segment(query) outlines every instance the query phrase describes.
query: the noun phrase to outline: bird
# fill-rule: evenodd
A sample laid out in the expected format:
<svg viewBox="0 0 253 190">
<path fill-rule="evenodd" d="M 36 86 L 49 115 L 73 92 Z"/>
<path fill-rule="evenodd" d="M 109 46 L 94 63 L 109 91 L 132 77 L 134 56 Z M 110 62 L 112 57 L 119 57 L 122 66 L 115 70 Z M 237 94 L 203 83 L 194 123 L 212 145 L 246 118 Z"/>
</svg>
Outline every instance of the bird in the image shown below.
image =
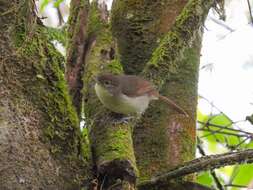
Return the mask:
<svg viewBox="0 0 253 190">
<path fill-rule="evenodd" d="M 96 76 L 95 91 L 97 96 L 101 102 L 105 107 L 113 112 L 125 115 L 134 115 L 141 116 L 145 111 L 148 107 L 150 102 L 153 100 L 161 100 L 171 106 L 179 112 L 187 116 L 188 116 L 187 112 L 167 97 L 160 95 L 151 82 L 141 77 L 135 75 L 117 74 L 106 73 L 102 73 Z"/>
</svg>

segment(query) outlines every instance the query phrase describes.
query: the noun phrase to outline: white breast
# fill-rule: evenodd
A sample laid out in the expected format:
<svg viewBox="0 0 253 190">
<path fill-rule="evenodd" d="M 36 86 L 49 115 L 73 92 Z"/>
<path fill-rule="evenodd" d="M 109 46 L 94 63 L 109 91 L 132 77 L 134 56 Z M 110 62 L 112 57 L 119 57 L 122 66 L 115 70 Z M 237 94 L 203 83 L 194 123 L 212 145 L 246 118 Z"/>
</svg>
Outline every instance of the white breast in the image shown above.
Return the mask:
<svg viewBox="0 0 253 190">
<path fill-rule="evenodd" d="M 142 96 L 136 97 L 129 97 L 123 94 L 122 94 L 118 96 L 114 96 L 101 86 L 97 84 L 95 86 L 95 90 L 97 95 L 100 100 L 104 105 L 106 107 L 112 111 L 118 113 L 124 114 L 126 115 L 131 114 L 135 114 L 140 115 L 148 108 L 149 102 L 153 99 L 157 99 L 156 97 L 150 96 L 146 94 Z"/>
<path fill-rule="evenodd" d="M 148 107 L 149 103 L 151 99 L 148 95 L 141 96 L 137 97 L 129 97 L 123 94 L 122 96 L 121 94 L 123 101 L 124 101 L 132 107 L 138 115 L 141 115 Z"/>
</svg>

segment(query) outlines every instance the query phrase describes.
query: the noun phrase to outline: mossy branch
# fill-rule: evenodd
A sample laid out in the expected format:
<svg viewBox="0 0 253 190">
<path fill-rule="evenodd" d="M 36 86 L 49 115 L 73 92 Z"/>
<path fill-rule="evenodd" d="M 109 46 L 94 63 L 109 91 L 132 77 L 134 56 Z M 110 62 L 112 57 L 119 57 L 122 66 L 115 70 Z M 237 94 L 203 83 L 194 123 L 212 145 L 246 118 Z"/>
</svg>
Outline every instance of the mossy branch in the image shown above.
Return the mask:
<svg viewBox="0 0 253 190">
<path fill-rule="evenodd" d="M 161 88 L 166 80 L 170 75 L 170 73 L 176 73 L 178 68 L 178 58 L 180 58 L 184 51 L 187 47 L 191 47 L 192 43 L 204 22 L 208 12 L 210 8 L 213 4 L 215 0 L 191 0 L 185 7 L 182 12 L 177 19 L 174 25 L 168 33 L 162 40 L 158 48 L 154 52 L 149 62 L 144 70 L 143 74 L 148 78 L 153 81 L 154 84 L 159 88 Z"/>
<path fill-rule="evenodd" d="M 23 182 L 23 188 L 42 188 L 41 179 L 52 182 L 43 184 L 53 190 L 56 184 L 62 184 L 63 188 L 59 189 L 79 189 L 86 173 L 85 162 L 79 158 L 80 132 L 78 119 L 71 102 L 64 77 L 63 70 L 61 66 L 64 62 L 64 58 L 55 48 L 50 42 L 44 27 L 35 13 L 35 1 L 31 0 L 9 1 L 5 0 L 6 7 L 14 7 L 14 14 L 5 14 L 0 18 L 1 28 L 0 42 L 6 42 L 1 44 L 1 64 L 4 69 L 0 74 L 6 81 L 6 83 L 1 83 L 1 87 L 11 88 L 11 96 L 5 97 L 13 106 L 12 112 L 19 118 L 20 113 L 26 113 L 19 119 L 15 119 L 11 125 L 18 129 L 18 133 L 23 134 L 22 140 L 26 144 L 22 144 L 17 152 L 23 152 L 24 157 L 15 153 L 8 169 L 22 174 L 29 183 Z M 15 187 L 16 178 L 15 180 L 8 178 L 8 173 L 5 172 L 1 178 L 6 179 L 5 184 L 13 184 L 13 189 L 20 188 L 20 183 Z M 18 145 L 16 138 L 11 138 L 6 145 L 7 150 L 11 147 L 14 142 Z M 26 170 L 31 164 L 36 173 Z M 32 134 L 31 138 L 25 137 L 27 133 Z M 60 168 L 56 174 L 53 168 Z M 32 122 L 25 122 L 21 125 L 22 120 Z M 7 189 L 2 186 L 0 185 L 0 189 Z M 8 118 L 3 118 L 9 122 Z M 49 165 L 43 164 L 51 162 Z M 18 168 L 16 163 L 20 163 Z M 52 171 L 51 175 L 48 171 Z"/>
<path fill-rule="evenodd" d="M 24 82 L 25 86 L 30 90 L 25 91 L 26 96 L 43 112 L 44 112 L 47 119 L 44 123 L 43 131 L 51 145 L 52 152 L 56 155 L 62 153 L 72 155 L 79 151 L 78 146 L 80 139 L 80 132 L 78 126 L 78 120 L 67 91 L 67 86 L 64 77 L 62 65 L 64 62 L 64 58 L 55 48 L 51 43 L 45 31 L 45 28 L 34 13 L 34 1 L 30 0 L 28 1 L 24 0 L 15 5 L 20 8 L 17 10 L 17 14 L 25 13 L 17 19 L 12 32 L 14 43 L 17 49 L 16 54 L 21 59 L 33 66 L 33 73 L 25 73 L 23 77 L 30 77 L 30 82 Z M 29 69 L 28 64 L 23 65 L 25 71 Z M 27 28 L 27 25 L 32 25 L 31 28 Z"/>
<path fill-rule="evenodd" d="M 188 162 L 169 171 L 168 172 L 155 177 L 149 181 L 145 182 L 143 182 L 140 186 L 149 184 L 149 185 L 153 184 L 152 185 L 161 183 L 168 182 L 172 179 L 179 178 L 192 173 L 209 170 L 226 166 L 245 163 L 243 164 L 246 164 L 253 163 L 253 149 L 250 149 L 246 150 L 221 154 L 206 156 L 201 157 Z"/>
<path fill-rule="evenodd" d="M 96 177 L 98 180 L 98 186 L 102 189 L 115 189 L 119 186 L 123 189 L 128 189 L 125 186 L 125 182 L 132 187 L 134 188 L 137 174 L 132 138 L 132 126 L 126 123 L 117 123 L 117 116 L 105 109 L 96 96 L 94 89 L 94 79 L 97 74 L 101 72 L 108 72 L 117 73 L 122 72 L 122 68 L 117 59 L 116 52 L 116 46 L 108 22 L 101 17 L 100 8 L 95 0 L 91 5 L 89 16 L 88 30 L 89 36 L 93 37 L 92 49 L 87 57 L 87 63 L 85 66 L 85 73 L 83 77 L 84 85 L 83 92 L 85 101 L 84 108 L 85 115 L 87 126 L 89 130 L 89 137 L 91 145 L 93 161 L 96 166 Z M 121 182 L 117 183 L 119 179 Z"/>
<path fill-rule="evenodd" d="M 51 39 L 51 41 L 55 40 L 62 44 L 65 48 L 66 46 L 66 42 L 67 44 L 66 37 L 66 27 L 63 27 L 59 29 L 60 28 L 46 27 L 47 33 L 50 41 Z"/>
<path fill-rule="evenodd" d="M 70 14 L 68 22 L 69 26 L 67 31 L 68 37 L 66 67 L 66 77 L 68 84 L 70 94 L 72 97 L 72 102 L 75 107 L 78 114 L 79 118 L 81 117 L 81 107 L 82 95 L 81 91 L 83 86 L 82 75 L 84 70 L 85 60 L 87 55 L 87 51 L 89 43 L 87 32 L 87 27 L 89 7 L 89 0 L 72 0 L 70 8 Z"/>
<path fill-rule="evenodd" d="M 112 5 L 111 18 L 112 26 L 112 30 L 114 35 L 117 39 L 118 47 L 120 54 L 121 62 L 124 69 L 125 73 L 130 74 L 139 74 L 143 69 L 150 58 L 152 53 L 159 43 L 161 37 L 166 34 L 175 21 L 175 17 L 180 13 L 182 9 L 185 5 L 187 1 L 169 0 L 150 1 L 130 0 L 114 0 Z"/>
</svg>

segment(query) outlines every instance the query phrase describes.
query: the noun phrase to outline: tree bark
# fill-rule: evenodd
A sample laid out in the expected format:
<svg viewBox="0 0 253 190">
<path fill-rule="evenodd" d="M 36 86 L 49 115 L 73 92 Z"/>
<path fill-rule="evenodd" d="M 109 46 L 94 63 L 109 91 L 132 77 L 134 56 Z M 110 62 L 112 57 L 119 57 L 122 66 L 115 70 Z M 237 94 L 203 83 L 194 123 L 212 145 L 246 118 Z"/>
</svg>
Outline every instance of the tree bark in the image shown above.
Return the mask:
<svg viewBox="0 0 253 190">
<path fill-rule="evenodd" d="M 211 6 L 214 1 L 192 0 L 187 2 L 179 0 L 175 14 L 170 14 L 168 5 L 169 1 L 154 1 L 155 9 L 151 5 L 148 9 L 149 1 L 129 1 L 130 6 L 124 6 L 125 4 L 121 1 L 114 1 L 112 19 L 113 29 L 118 41 L 122 64 L 127 73 L 138 73 L 142 71 L 142 75 L 153 82 L 162 94 L 169 97 L 188 112 L 189 118 L 179 114 L 172 110 L 167 106 L 159 102 L 153 104 L 136 127 L 134 131 L 134 142 L 138 168 L 140 172 L 140 181 L 149 179 L 153 175 L 158 174 L 174 166 L 194 158 L 195 152 L 195 141 L 196 135 L 195 128 L 195 124 L 197 97 L 197 88 L 198 70 L 202 32 L 200 29 Z M 165 17 L 173 19 L 166 22 L 170 25 L 163 30 L 156 21 Z M 126 32 L 121 28 L 126 26 Z M 151 10 L 146 12 L 143 9 Z M 161 35 L 167 32 L 165 36 Z"/>
<path fill-rule="evenodd" d="M 137 74 L 141 72 L 150 58 L 154 49 L 156 48 L 163 36 L 167 33 L 174 23 L 177 16 L 181 11 L 187 2 L 187 0 L 156 0 L 152 1 L 138 0 L 127 0 L 123 1 L 119 0 L 114 0 L 112 8 L 112 30 L 115 37 L 117 38 L 120 57 L 120 60 L 123 66 L 125 73 L 130 74 Z"/>
<path fill-rule="evenodd" d="M 202 32 L 201 28 L 213 0 L 163 0 L 159 1 L 135 0 L 114 0 L 112 11 L 111 23 L 108 22 L 108 13 L 105 8 L 96 1 L 90 4 L 85 0 L 72 0 L 69 21 L 66 71 L 64 76 L 64 58 L 58 53 L 50 42 L 48 31 L 41 23 L 34 11 L 34 0 L 22 0 L 15 2 L 0 0 L 0 57 L 0 163 L 0 189 L 81 189 L 87 180 L 91 189 L 107 189 L 114 190 L 119 189 L 132 190 L 137 188 L 144 189 L 203 189 L 203 187 L 190 182 L 169 181 L 167 178 L 158 184 L 142 183 L 146 180 L 152 181 L 152 177 L 162 173 L 193 158 L 195 154 L 195 133 L 197 94 L 197 81 Z M 188 112 L 189 117 L 180 114 L 160 102 L 153 103 L 140 120 L 134 120 L 130 122 L 121 122 L 122 116 L 111 112 L 103 107 L 96 96 L 94 90 L 95 76 L 101 72 L 136 74 L 141 75 L 154 83 L 161 94 L 169 97 Z M 84 106 L 85 124 L 88 130 L 93 166 L 85 159 L 90 153 L 79 129 L 79 120 Z M 113 37 L 117 37 L 117 45 Z M 92 175 L 93 180 L 87 179 Z"/>
<path fill-rule="evenodd" d="M 84 87 L 83 91 L 84 97 L 84 105 L 85 119 L 89 132 L 89 137 L 91 145 L 92 155 L 94 164 L 95 172 L 94 178 L 96 178 L 98 182 L 98 188 L 103 189 L 112 189 L 110 190 L 122 189 L 127 190 L 134 189 L 137 175 L 137 170 L 133 148 L 132 131 L 132 126 L 125 123 L 118 122 L 119 117 L 115 114 L 104 108 L 96 96 L 94 89 L 95 78 L 98 73 L 103 72 L 109 72 L 118 73 L 123 71 L 118 61 L 116 53 L 117 52 L 115 43 L 110 30 L 110 26 L 108 22 L 108 18 L 104 19 L 104 9 L 98 5 L 96 1 L 92 3 L 89 16 L 91 18 L 88 30 L 90 34 L 93 34 L 93 41 L 91 50 L 87 58 L 87 63 L 85 68 L 84 81 Z"/>
<path fill-rule="evenodd" d="M 0 31 L 0 105 L 0 189 L 6 190 L 9 189 L 79 189 L 86 175 L 85 162 L 80 157 L 81 135 L 78 126 L 78 119 L 68 95 L 62 67 L 64 60 L 49 41 L 46 34 L 46 30 L 36 16 L 34 11 L 35 7 L 34 1 L 30 0 L 12 1 L 0 0 L 0 22 L 1 26 Z"/>
<path fill-rule="evenodd" d="M 72 98 L 73 105 L 74 105 L 80 119 L 81 116 L 82 94 L 81 91 L 83 87 L 83 83 L 82 78 L 84 70 L 85 60 L 88 50 L 89 44 L 89 40 L 87 30 L 88 17 L 89 5 L 89 0 L 72 0 L 70 7 L 70 14 L 68 22 L 68 32 L 67 30 L 68 38 L 67 52 L 66 71 L 66 79 L 68 83 L 69 91 Z"/>
</svg>

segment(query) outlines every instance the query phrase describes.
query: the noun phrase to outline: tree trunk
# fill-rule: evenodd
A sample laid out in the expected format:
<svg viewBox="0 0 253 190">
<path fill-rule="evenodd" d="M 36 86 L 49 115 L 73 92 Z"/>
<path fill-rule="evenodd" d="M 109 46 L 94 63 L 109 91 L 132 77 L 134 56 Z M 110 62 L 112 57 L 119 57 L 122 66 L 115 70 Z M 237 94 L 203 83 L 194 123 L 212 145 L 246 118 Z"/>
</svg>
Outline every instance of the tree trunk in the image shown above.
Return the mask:
<svg viewBox="0 0 253 190">
<path fill-rule="evenodd" d="M 91 4 L 89 17 L 92 18 L 90 27 L 88 27 L 88 32 L 94 34 L 92 48 L 87 59 L 87 63 L 85 68 L 84 83 L 84 89 L 83 91 L 85 103 L 84 105 L 85 119 L 89 132 L 90 136 L 89 136 L 94 164 L 96 169 L 94 177 L 98 179 L 99 188 L 104 189 L 133 189 L 135 185 L 137 174 L 137 170 L 133 148 L 132 133 L 132 126 L 125 123 L 117 123 L 117 115 L 109 112 L 106 108 L 105 110 L 96 96 L 94 90 L 94 79 L 98 72 L 111 72 L 118 73 L 123 71 L 118 61 L 116 53 L 116 46 L 110 30 L 110 26 L 108 22 L 107 18 L 102 17 L 104 10 L 99 7 L 97 3 L 94 2 Z M 98 26 L 95 28 L 91 26 Z"/>
<path fill-rule="evenodd" d="M 0 153 L 0 189 L 75 189 L 88 188 L 93 190 L 98 189 L 108 189 L 112 190 L 121 189 L 131 190 L 136 189 L 197 189 L 202 187 L 190 182 L 169 181 L 158 184 L 143 182 L 152 181 L 152 177 L 193 158 L 195 154 L 195 129 L 199 56 L 202 32 L 201 28 L 213 0 L 163 0 L 159 1 L 135 0 L 114 0 L 110 20 L 104 4 L 100 4 L 95 0 L 91 4 L 86 0 L 72 0 L 67 34 L 68 38 L 66 72 L 64 68 L 64 58 L 58 53 L 50 42 L 48 31 L 37 17 L 34 11 L 34 0 L 22 0 L 13 2 L 5 0 L 0 0 L 0 49 Z M 161 102 L 152 103 L 140 120 L 135 119 L 129 122 L 121 122 L 122 116 L 111 112 L 100 103 L 94 92 L 95 76 L 102 72 L 135 74 L 140 75 L 154 83 L 161 94 L 167 96 L 185 109 L 189 116 L 182 115 Z M 82 112 L 82 106 L 85 117 L 85 127 L 84 131 L 88 131 L 89 142 L 85 141 L 79 129 L 79 122 Z M 90 145 L 92 159 L 89 161 L 90 151 L 86 144 Z"/>
<path fill-rule="evenodd" d="M 186 5 L 187 0 L 156 0 L 152 1 L 138 0 L 128 0 L 122 1 L 118 0 L 114 0 L 112 8 L 112 28 L 114 36 L 117 37 L 118 44 L 121 61 L 125 72 L 129 74 L 137 74 L 141 72 L 151 57 L 153 51 L 157 46 L 162 37 L 167 33 L 174 23 L 176 18 L 182 9 Z"/>
<path fill-rule="evenodd" d="M 202 32 L 201 27 L 213 1 L 190 0 L 186 5 L 186 1 L 175 1 L 173 11 L 168 11 L 169 5 L 173 1 L 158 1 L 152 2 L 153 8 L 148 1 L 118 1 L 114 1 L 112 22 L 114 31 L 117 37 L 123 66 L 130 73 L 142 71 L 143 76 L 153 81 L 162 94 L 170 98 L 187 111 L 189 117 L 179 114 L 168 106 L 158 102 L 154 103 L 146 113 L 135 128 L 134 133 L 135 154 L 137 159 L 137 165 L 140 172 L 139 181 L 148 180 L 153 176 L 163 172 L 179 164 L 191 159 L 195 157 L 195 144 L 196 134 L 195 129 L 197 97 L 197 90 L 198 70 Z M 161 22 L 165 17 L 168 18 L 167 23 Z M 126 26 L 126 30 L 122 29 Z M 142 11 L 144 9 L 149 11 Z M 165 36 L 161 35 L 167 33 Z M 127 32 L 121 32 L 122 30 Z"/>
<path fill-rule="evenodd" d="M 79 189 L 86 174 L 85 163 L 81 158 L 80 145 L 82 144 L 81 139 L 81 135 L 78 126 L 78 119 L 68 95 L 63 72 L 63 65 L 64 59 L 54 48 L 47 38 L 46 31 L 34 13 L 35 8 L 34 1 L 30 0 L 14 1 L 0 0 L 0 10 L 1 14 L 0 19 L 1 28 L 0 35 L 1 56 L 0 63 L 0 150 L 1 154 L 0 159 L 0 189 L 5 190 L 12 189 Z"/>
</svg>

